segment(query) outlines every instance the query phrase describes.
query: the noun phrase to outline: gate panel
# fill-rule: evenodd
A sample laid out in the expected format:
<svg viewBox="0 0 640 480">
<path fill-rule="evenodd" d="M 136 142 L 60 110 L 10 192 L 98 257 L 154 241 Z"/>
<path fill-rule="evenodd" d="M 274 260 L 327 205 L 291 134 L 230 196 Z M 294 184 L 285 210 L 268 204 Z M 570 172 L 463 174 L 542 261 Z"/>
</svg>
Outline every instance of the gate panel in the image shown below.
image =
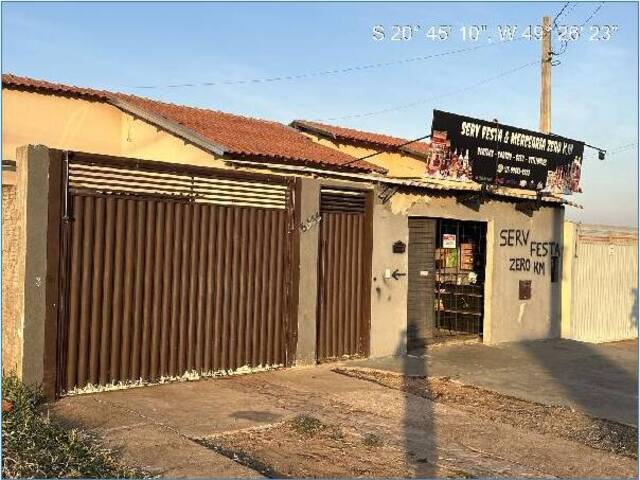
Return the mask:
<svg viewBox="0 0 640 480">
<path fill-rule="evenodd" d="M 293 327 L 289 325 L 291 288 L 289 284 L 292 228 L 291 189 L 286 186 L 225 179 L 188 176 L 186 191 L 167 191 L 188 175 L 163 175 L 153 171 L 126 172 L 114 167 L 92 166 L 92 172 L 82 164 L 72 164 L 70 171 L 70 202 L 73 221 L 69 230 L 69 289 L 66 297 L 68 318 L 63 320 L 59 371 L 61 390 L 113 383 L 144 381 L 153 382 L 194 372 L 205 375 L 245 367 L 288 365 L 289 337 Z M 210 185 L 222 185 L 225 196 Z M 102 184 L 108 178 L 115 181 L 109 186 Z"/>
<path fill-rule="evenodd" d="M 366 192 L 330 190 L 324 188 L 321 192 L 321 203 L 318 314 L 317 337 L 317 356 L 319 361 L 352 356 L 366 356 L 368 352 L 370 305 L 369 293 L 371 260 L 367 220 L 367 196 Z"/>
<path fill-rule="evenodd" d="M 435 266 L 436 220 L 427 218 L 409 218 L 408 275 L 407 322 L 407 346 L 409 350 L 422 347 L 425 341 L 433 335 L 433 329 L 435 325 L 434 294 L 436 273 Z"/>
</svg>

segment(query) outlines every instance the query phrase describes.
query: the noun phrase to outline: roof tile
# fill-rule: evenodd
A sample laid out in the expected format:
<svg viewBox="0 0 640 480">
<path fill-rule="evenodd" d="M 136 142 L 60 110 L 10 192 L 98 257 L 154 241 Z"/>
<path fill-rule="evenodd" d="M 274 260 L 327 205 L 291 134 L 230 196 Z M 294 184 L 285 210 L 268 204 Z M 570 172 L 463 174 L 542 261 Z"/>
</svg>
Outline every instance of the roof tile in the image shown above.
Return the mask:
<svg viewBox="0 0 640 480">
<path fill-rule="evenodd" d="M 385 170 L 364 161 L 359 161 L 344 153 L 314 142 L 294 129 L 279 123 L 205 109 L 172 104 L 131 95 L 71 86 L 7 74 L 3 74 L 2 79 L 3 86 L 61 95 L 70 95 L 108 103 L 119 100 L 191 130 L 219 147 L 231 156 L 255 159 L 261 161 L 275 163 L 279 162 L 361 172 L 385 172 Z"/>
<path fill-rule="evenodd" d="M 430 143 L 420 141 L 402 146 L 411 140 L 407 139 L 381 134 L 315 122 L 303 120 L 295 120 L 290 124 L 295 128 L 305 131 L 313 132 L 339 140 L 350 142 L 359 142 L 374 148 L 391 149 L 400 149 L 406 152 L 424 157 L 430 154 Z"/>
</svg>

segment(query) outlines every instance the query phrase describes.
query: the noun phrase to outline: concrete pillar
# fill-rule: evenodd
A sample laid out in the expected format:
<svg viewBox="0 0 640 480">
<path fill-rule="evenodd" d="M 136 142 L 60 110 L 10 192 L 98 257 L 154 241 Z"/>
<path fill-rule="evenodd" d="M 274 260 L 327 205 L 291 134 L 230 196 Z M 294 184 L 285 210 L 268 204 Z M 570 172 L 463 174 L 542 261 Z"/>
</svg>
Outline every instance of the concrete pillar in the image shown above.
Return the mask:
<svg viewBox="0 0 640 480">
<path fill-rule="evenodd" d="M 319 239 L 319 218 L 320 182 L 315 179 L 302 178 L 301 182 L 300 197 L 300 217 L 302 222 L 300 236 L 300 264 L 299 287 L 298 320 L 298 341 L 296 355 L 296 365 L 308 365 L 316 363 L 316 330 L 318 277 Z"/>
<path fill-rule="evenodd" d="M 47 240 L 48 207 L 47 202 L 49 190 L 49 150 L 44 147 L 30 145 L 18 148 L 16 166 L 18 180 L 17 193 L 18 207 L 23 214 L 22 229 L 22 238 L 24 238 L 24 255 L 20 260 L 24 288 L 21 295 L 22 311 L 22 380 L 26 383 L 42 383 L 44 368 L 44 321 L 46 313 Z"/>
<path fill-rule="evenodd" d="M 395 242 L 401 241 L 408 246 L 408 216 L 403 212 L 393 213 L 389 203 L 383 204 L 376 194 L 373 209 L 373 239 L 372 268 L 370 356 L 375 357 L 391 355 L 400 355 L 406 353 L 407 301 L 408 278 L 406 274 L 408 270 L 408 250 L 401 254 L 393 252 L 392 247 Z M 385 272 L 388 268 L 391 271 L 397 270 L 405 275 L 397 278 L 385 278 Z"/>
</svg>

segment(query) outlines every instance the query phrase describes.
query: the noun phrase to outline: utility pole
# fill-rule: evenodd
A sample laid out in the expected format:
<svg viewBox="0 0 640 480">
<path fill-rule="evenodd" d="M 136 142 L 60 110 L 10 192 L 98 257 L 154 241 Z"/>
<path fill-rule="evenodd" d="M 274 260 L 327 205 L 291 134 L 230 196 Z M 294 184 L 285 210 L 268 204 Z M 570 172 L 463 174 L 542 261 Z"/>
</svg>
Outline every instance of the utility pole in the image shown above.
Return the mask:
<svg viewBox="0 0 640 480">
<path fill-rule="evenodd" d="M 541 86 L 540 109 L 540 117 L 539 130 L 546 134 L 550 133 L 551 127 L 551 62 L 552 58 L 551 41 L 551 16 L 543 16 L 542 36 L 541 69 Z"/>
</svg>

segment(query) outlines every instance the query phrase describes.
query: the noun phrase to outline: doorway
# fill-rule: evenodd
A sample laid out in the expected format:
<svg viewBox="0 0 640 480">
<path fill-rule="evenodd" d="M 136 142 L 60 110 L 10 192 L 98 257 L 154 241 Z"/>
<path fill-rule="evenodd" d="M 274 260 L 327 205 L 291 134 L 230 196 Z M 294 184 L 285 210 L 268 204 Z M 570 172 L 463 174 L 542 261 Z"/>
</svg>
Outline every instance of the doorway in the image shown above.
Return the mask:
<svg viewBox="0 0 640 480">
<path fill-rule="evenodd" d="M 407 322 L 407 343 L 410 351 L 422 348 L 428 344 L 454 339 L 481 339 L 483 330 L 486 251 L 486 223 L 433 218 L 409 218 L 409 274 Z"/>
</svg>

